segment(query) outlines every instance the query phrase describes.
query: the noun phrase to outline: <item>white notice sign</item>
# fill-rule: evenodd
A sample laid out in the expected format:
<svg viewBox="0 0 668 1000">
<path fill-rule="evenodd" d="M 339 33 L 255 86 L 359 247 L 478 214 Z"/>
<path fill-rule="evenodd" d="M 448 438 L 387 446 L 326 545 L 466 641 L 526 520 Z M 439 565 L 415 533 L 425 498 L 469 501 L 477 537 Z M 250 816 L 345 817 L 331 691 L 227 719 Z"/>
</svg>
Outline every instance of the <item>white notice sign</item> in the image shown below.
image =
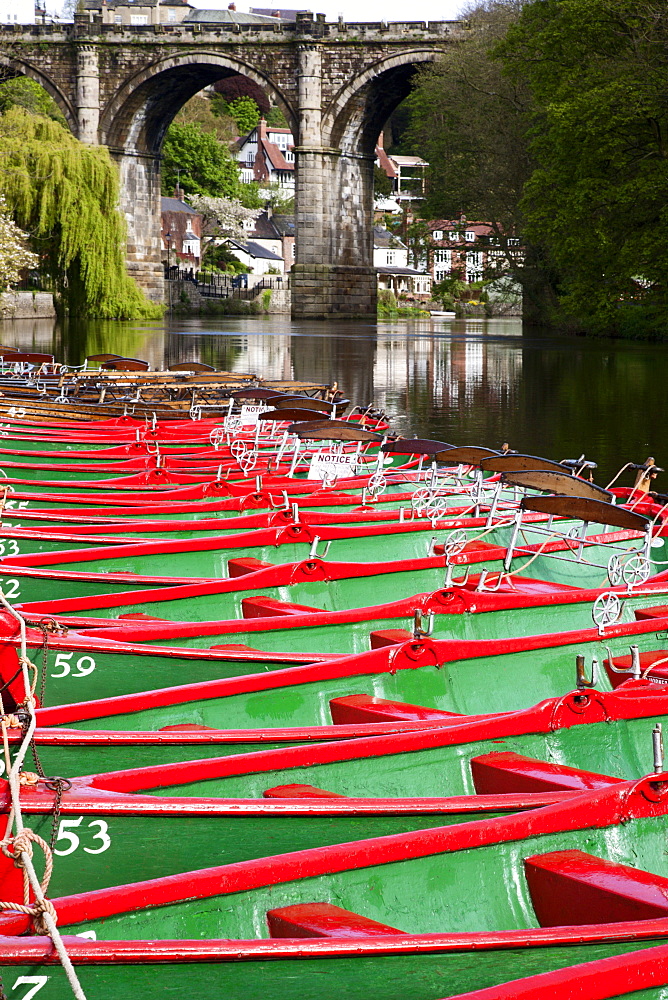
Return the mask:
<svg viewBox="0 0 668 1000">
<path fill-rule="evenodd" d="M 325 478 L 343 478 L 356 476 L 356 461 L 354 455 L 315 454 L 311 461 L 307 478 L 321 480 Z"/>
<path fill-rule="evenodd" d="M 254 426 L 257 424 L 259 414 L 266 412 L 267 408 L 262 405 L 242 405 L 240 413 L 240 424 L 243 426 Z"/>
</svg>

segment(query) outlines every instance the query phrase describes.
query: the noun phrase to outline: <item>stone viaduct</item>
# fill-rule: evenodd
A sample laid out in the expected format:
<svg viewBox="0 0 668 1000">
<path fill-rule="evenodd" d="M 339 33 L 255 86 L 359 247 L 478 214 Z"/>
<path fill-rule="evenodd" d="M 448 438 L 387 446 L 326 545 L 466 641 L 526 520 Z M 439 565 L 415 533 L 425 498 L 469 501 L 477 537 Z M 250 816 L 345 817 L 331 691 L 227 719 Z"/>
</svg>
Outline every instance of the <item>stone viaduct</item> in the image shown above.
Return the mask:
<svg viewBox="0 0 668 1000">
<path fill-rule="evenodd" d="M 162 299 L 160 228 L 160 150 L 167 127 L 181 106 L 203 87 L 238 72 L 257 82 L 283 110 L 295 135 L 297 259 L 292 272 L 293 316 L 307 318 L 343 317 L 375 313 L 376 289 L 372 242 L 374 146 L 383 124 L 409 91 L 411 78 L 419 65 L 434 61 L 446 48 L 466 36 L 468 28 L 462 22 L 326 23 L 323 15 L 302 14 L 291 24 L 261 25 L 155 25 L 129 28 L 90 21 L 87 15 L 77 15 L 74 25 L 0 27 L 0 77 L 25 75 L 39 82 L 59 105 L 73 133 L 85 143 L 106 145 L 120 167 L 121 205 L 128 222 L 128 268 L 150 297 Z"/>
</svg>

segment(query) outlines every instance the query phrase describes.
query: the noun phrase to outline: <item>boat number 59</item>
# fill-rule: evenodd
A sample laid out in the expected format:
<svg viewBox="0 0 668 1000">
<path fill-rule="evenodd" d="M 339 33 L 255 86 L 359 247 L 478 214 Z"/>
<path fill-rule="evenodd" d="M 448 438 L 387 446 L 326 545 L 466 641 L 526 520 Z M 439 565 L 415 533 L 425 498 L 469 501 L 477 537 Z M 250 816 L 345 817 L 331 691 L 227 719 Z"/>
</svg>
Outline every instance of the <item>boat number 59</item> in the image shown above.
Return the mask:
<svg viewBox="0 0 668 1000">
<path fill-rule="evenodd" d="M 54 678 L 63 678 L 71 673 L 71 677 L 84 677 L 92 673 L 96 667 L 96 661 L 90 656 L 86 655 L 79 657 L 74 665 L 76 669 L 72 671 L 74 652 L 65 653 L 61 652 L 56 655 L 54 666 L 60 668 L 60 672 L 53 672 L 50 676 Z"/>
<path fill-rule="evenodd" d="M 13 992 L 22 986 L 27 987 L 31 987 L 16 1000 L 31 1000 L 42 988 L 47 982 L 50 976 L 19 976 L 11 988 Z"/>
<path fill-rule="evenodd" d="M 72 855 L 79 847 L 84 834 L 80 827 L 85 817 L 81 816 L 73 819 L 62 819 L 59 825 L 56 845 L 62 842 L 66 842 L 67 846 L 59 848 L 56 846 L 53 853 L 60 856 Z M 111 839 L 108 833 L 108 824 L 103 820 L 96 819 L 89 822 L 86 829 L 90 831 L 97 828 L 97 832 L 92 834 L 92 842 L 99 841 L 99 846 L 93 847 L 83 847 L 84 852 L 93 855 L 101 854 L 108 850 L 111 844 Z M 85 840 L 90 839 L 86 833 Z M 81 834 L 75 832 L 75 830 L 80 830 Z"/>
</svg>

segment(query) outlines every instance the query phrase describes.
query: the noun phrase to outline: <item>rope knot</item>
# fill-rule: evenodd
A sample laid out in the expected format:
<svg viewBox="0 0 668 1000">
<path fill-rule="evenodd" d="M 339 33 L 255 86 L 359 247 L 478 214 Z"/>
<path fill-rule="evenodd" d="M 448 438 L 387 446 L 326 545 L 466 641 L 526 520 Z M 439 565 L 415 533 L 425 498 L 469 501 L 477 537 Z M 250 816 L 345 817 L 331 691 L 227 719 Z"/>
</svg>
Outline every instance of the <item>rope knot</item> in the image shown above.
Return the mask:
<svg viewBox="0 0 668 1000">
<path fill-rule="evenodd" d="M 33 915 L 33 922 L 35 930 L 38 935 L 50 935 L 49 929 L 43 918 L 44 914 L 48 913 L 51 917 L 54 923 L 57 923 L 58 916 L 55 908 L 49 899 L 45 898 L 41 901 L 37 900 L 32 904 Z"/>
<path fill-rule="evenodd" d="M 19 775 L 19 784 L 25 786 L 33 786 L 37 785 L 40 779 L 38 773 L 26 771 L 21 771 Z"/>
</svg>

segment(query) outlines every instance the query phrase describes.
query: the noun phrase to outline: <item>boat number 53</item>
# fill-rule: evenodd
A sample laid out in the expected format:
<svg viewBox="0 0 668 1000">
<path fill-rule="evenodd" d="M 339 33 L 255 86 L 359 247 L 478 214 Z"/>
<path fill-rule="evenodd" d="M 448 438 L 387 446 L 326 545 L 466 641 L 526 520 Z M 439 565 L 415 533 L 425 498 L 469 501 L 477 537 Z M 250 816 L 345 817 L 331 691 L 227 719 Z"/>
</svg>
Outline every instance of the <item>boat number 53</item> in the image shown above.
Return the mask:
<svg viewBox="0 0 668 1000">
<path fill-rule="evenodd" d="M 96 661 L 90 656 L 86 655 L 79 657 L 74 665 L 76 669 L 72 671 L 74 652 L 65 653 L 61 652 L 56 655 L 54 666 L 60 668 L 60 672 L 53 672 L 50 676 L 54 678 L 63 678 L 71 673 L 71 677 L 85 677 L 92 673 L 96 667 Z"/>
<path fill-rule="evenodd" d="M 84 834 L 81 826 L 84 816 L 71 819 L 62 819 L 59 825 L 56 845 L 66 841 L 67 846 L 61 847 L 54 847 L 54 854 L 61 856 L 72 855 L 79 847 L 83 836 L 88 841 L 88 834 Z M 98 841 L 99 845 L 95 847 L 83 847 L 84 852 L 93 855 L 101 854 L 107 851 L 111 844 L 111 839 L 108 833 L 108 824 L 103 820 L 96 819 L 88 822 L 86 829 L 90 831 L 96 829 L 91 838 L 92 842 Z M 74 830 L 80 830 L 81 835 Z"/>
</svg>

